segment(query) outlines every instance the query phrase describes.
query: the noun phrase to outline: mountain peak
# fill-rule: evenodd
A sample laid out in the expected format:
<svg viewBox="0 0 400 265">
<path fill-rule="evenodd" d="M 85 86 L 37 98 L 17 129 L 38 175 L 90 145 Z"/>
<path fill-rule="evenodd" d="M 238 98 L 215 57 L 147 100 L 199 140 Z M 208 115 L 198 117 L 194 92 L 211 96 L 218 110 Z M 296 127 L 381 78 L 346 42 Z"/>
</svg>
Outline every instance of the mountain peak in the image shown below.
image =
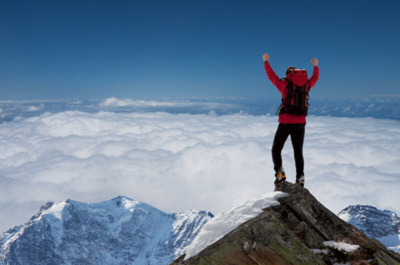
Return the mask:
<svg viewBox="0 0 400 265">
<path fill-rule="evenodd" d="M 41 207 L 40 211 L 25 224 L 9 230 L 0 237 L 0 264 L 119 264 L 167 264 L 181 255 L 187 246 L 197 234 L 201 227 L 213 216 L 209 213 L 202 211 L 192 211 L 177 213 L 165 213 L 145 203 L 133 200 L 123 195 L 110 200 L 96 203 L 87 203 L 70 200 L 54 203 L 48 203 Z"/>
<path fill-rule="evenodd" d="M 375 207 L 367 205 L 351 205 L 339 212 L 338 216 L 342 219 L 358 228 L 371 238 L 377 239 L 387 247 L 390 249 L 400 253 L 400 218 L 394 212 L 387 210 L 380 210 Z"/>
<path fill-rule="evenodd" d="M 379 238 L 391 235 L 400 233 L 400 218 L 393 212 L 386 210 L 380 210 L 375 207 L 367 205 L 351 205 L 339 212 L 338 216 L 342 219 L 351 224 L 355 226 L 366 233 L 370 237 L 375 238 Z"/>
<path fill-rule="evenodd" d="M 321 204 L 308 190 L 297 185 L 286 182 L 276 185 L 276 190 L 290 195 L 277 198 L 279 205 L 273 205 L 264 209 L 262 213 L 241 225 L 218 241 L 202 250 L 199 254 L 186 260 L 184 256 L 171 264 L 178 265 L 201 264 L 241 264 L 325 264 L 365 262 L 361 264 L 386 264 L 398 264 L 400 260 L 400 255 L 389 250 L 379 242 L 369 238 L 363 233 L 352 225 L 345 222 Z"/>
<path fill-rule="evenodd" d="M 130 205 L 135 204 L 140 204 L 140 202 L 132 199 L 128 197 L 124 196 L 120 196 L 122 195 L 116 197 L 110 200 L 115 202 L 117 206 L 119 206 L 129 203 Z"/>
</svg>

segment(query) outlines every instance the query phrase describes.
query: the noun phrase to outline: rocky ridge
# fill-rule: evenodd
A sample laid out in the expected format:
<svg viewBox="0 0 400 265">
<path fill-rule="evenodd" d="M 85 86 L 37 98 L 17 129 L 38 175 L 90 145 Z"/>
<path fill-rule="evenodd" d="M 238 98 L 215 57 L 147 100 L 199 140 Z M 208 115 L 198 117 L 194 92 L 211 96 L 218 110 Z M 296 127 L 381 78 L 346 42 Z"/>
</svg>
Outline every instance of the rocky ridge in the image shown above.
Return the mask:
<svg viewBox="0 0 400 265">
<path fill-rule="evenodd" d="M 388 249 L 377 240 L 371 239 L 355 227 L 341 219 L 321 204 L 308 190 L 297 185 L 286 182 L 276 186 L 276 191 L 281 191 L 289 194 L 289 196 L 279 198 L 279 205 L 266 208 L 260 215 L 246 222 L 215 243 L 207 247 L 197 255 L 186 260 L 184 255 L 172 263 L 173 265 L 206 264 L 230 265 L 263 264 L 370 264 L 390 265 L 400 264 L 400 255 Z"/>
</svg>

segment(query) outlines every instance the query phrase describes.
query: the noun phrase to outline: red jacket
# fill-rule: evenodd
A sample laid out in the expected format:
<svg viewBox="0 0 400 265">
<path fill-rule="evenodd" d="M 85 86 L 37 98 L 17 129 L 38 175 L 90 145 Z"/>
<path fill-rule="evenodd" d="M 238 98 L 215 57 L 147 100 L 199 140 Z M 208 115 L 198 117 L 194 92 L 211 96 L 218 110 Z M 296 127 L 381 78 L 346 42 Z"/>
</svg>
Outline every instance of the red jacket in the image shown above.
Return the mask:
<svg viewBox="0 0 400 265">
<path fill-rule="evenodd" d="M 271 67 L 268 61 L 265 61 L 264 64 L 265 69 L 268 77 L 271 82 L 276 86 L 282 95 L 282 98 L 285 99 L 286 97 L 286 91 L 287 81 L 284 79 L 280 79 L 275 73 Z M 286 124 L 305 124 L 306 122 L 306 117 L 303 115 L 295 115 L 284 113 L 279 115 L 279 119 L 277 120 L 281 123 Z M 308 79 L 309 89 L 310 89 L 315 85 L 319 78 L 319 70 L 318 66 L 314 66 L 312 76 Z"/>
</svg>

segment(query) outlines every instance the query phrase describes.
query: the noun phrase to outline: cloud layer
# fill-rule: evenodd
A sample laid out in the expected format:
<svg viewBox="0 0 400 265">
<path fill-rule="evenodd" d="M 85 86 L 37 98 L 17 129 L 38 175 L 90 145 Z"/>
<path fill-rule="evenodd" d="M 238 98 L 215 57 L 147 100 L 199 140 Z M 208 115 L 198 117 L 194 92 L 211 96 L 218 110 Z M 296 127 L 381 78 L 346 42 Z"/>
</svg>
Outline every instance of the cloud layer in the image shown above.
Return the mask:
<svg viewBox="0 0 400 265">
<path fill-rule="evenodd" d="M 124 195 L 150 204 L 166 212 L 173 212 L 192 209 L 208 210 L 216 214 L 274 189 L 273 180 L 273 168 L 270 151 L 277 124 L 276 117 L 237 114 L 220 116 L 214 115 L 172 114 L 163 112 L 141 113 L 128 113 L 64 111 L 55 114 L 47 113 L 38 116 L 1 124 L 0 129 L 0 233 L 13 226 L 24 223 L 31 216 L 47 201 L 60 201 L 68 198 L 81 201 L 92 202 L 104 201 L 119 195 Z M 327 207 L 336 212 L 351 204 L 368 204 L 400 213 L 400 199 L 397 195 L 400 188 L 400 122 L 367 118 L 338 118 L 309 116 L 307 125 L 304 152 L 306 164 L 306 187 Z M 295 171 L 290 139 L 283 152 L 284 165 L 289 181 L 293 182 Z"/>
<path fill-rule="evenodd" d="M 7 122 L 24 118 L 38 116 L 48 112 L 56 113 L 67 111 L 80 111 L 94 113 L 101 111 L 114 112 L 165 112 L 175 114 L 181 113 L 200 114 L 207 114 L 210 112 L 220 115 L 228 115 L 236 113 L 244 113 L 252 115 L 275 115 L 281 100 L 278 92 L 274 98 L 232 98 L 227 97 L 215 98 L 177 98 L 139 99 L 120 99 L 113 97 L 105 99 L 79 100 L 74 101 L 68 100 L 64 100 L 18 101 L 0 101 L 0 123 Z M 400 95 L 388 95 L 370 96 L 324 97 L 314 97 L 309 101 L 310 105 L 309 114 L 319 116 L 346 117 L 370 117 L 384 119 L 400 120 Z"/>
</svg>

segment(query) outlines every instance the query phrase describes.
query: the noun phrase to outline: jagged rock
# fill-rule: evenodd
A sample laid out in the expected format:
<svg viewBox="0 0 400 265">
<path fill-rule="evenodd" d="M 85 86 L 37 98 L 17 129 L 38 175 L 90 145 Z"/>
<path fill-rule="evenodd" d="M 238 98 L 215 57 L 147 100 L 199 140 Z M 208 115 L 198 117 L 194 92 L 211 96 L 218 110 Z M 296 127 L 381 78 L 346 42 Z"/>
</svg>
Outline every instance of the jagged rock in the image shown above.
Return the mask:
<svg viewBox="0 0 400 265">
<path fill-rule="evenodd" d="M 229 265 L 266 264 L 333 264 L 337 263 L 344 264 L 400 264 L 400 255 L 387 249 L 377 240 L 371 239 L 352 225 L 347 223 L 326 208 L 313 197 L 308 190 L 297 185 L 286 182 L 276 186 L 276 191 L 282 191 L 290 195 L 278 199 L 280 205 L 267 208 L 258 216 L 246 222 L 215 243 L 207 247 L 197 255 L 186 260 L 184 256 L 173 262 L 172 265 L 207 264 Z"/>
</svg>

